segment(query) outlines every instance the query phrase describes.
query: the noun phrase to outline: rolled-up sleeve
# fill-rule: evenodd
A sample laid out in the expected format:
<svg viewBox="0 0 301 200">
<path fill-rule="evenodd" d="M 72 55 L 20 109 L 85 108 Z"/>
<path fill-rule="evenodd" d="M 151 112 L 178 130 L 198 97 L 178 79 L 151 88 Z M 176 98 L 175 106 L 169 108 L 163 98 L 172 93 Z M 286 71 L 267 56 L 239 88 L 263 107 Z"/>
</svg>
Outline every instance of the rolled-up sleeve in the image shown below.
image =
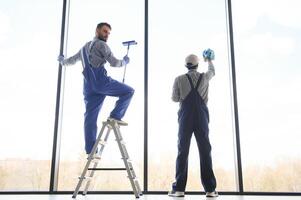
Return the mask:
<svg viewBox="0 0 301 200">
<path fill-rule="evenodd" d="M 180 90 L 178 84 L 178 78 L 176 78 L 173 85 L 172 98 L 173 101 L 175 102 L 179 102 L 180 100 Z"/>
</svg>

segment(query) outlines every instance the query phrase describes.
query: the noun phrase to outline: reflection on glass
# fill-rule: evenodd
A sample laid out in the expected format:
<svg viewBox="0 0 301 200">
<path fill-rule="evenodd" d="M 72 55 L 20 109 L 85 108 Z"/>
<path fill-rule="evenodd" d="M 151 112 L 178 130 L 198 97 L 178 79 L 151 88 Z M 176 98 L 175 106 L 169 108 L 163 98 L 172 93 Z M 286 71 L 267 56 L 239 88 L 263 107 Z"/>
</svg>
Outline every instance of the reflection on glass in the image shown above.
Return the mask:
<svg viewBox="0 0 301 200">
<path fill-rule="evenodd" d="M 216 2 L 198 1 L 194 0 L 184 1 L 149 1 L 149 66 L 149 132 L 149 163 L 148 167 L 149 173 L 149 190 L 170 190 L 175 174 L 175 163 L 177 151 L 177 134 L 178 130 L 177 113 L 179 105 L 171 101 L 172 87 L 175 77 L 179 75 L 188 72 L 184 65 L 185 57 L 189 54 L 193 53 L 201 57 L 203 50 L 210 47 L 215 50 L 216 55 L 216 59 L 214 63 L 216 68 L 216 75 L 212 80 L 209 87 L 209 101 L 208 105 L 210 114 L 210 137 L 212 148 L 213 165 L 217 181 L 217 190 L 221 191 L 235 191 L 236 187 L 235 178 L 233 138 L 229 71 L 228 61 L 226 19 L 225 6 L 223 1 Z M 199 161 L 196 143 L 193 136 L 190 150 L 188 180 L 186 191 L 198 191 L 203 190 L 201 184 L 199 171 L 200 171 Z M 199 65 L 199 71 L 203 72 L 207 70 L 207 64 L 201 61 Z"/>
<path fill-rule="evenodd" d="M 143 80 L 144 76 L 143 57 L 144 44 L 143 39 L 144 34 L 143 29 L 144 8 L 143 1 L 133 0 L 128 1 L 114 0 L 106 3 L 95 0 L 89 1 L 89 3 L 78 0 L 72 0 L 70 4 L 69 28 L 68 37 L 67 56 L 71 56 L 78 52 L 81 47 L 87 42 L 94 38 L 96 25 L 101 22 L 108 22 L 112 27 L 111 33 L 107 42 L 115 57 L 121 59 L 126 53 L 126 47 L 122 45 L 122 41 L 136 40 L 139 44 L 130 48 L 129 52 L 130 62 L 127 66 L 125 79 L 125 83 L 129 85 L 135 89 L 135 93 L 125 116 L 124 120 L 128 122 L 129 126 L 121 128 L 122 135 L 126 143 L 127 149 L 134 165 L 135 171 L 139 179 L 141 187 L 143 182 Z M 86 161 L 87 157 L 84 150 L 84 139 L 83 124 L 85 108 L 82 91 L 83 81 L 81 61 L 74 65 L 66 67 L 66 70 L 62 130 L 61 155 L 59 168 L 59 181 L 58 190 L 74 190 Z M 91 184 L 90 190 L 120 191 L 132 190 L 127 176 L 126 171 L 97 171 Z M 113 132 L 111 132 L 108 143 L 105 148 L 103 154 L 99 167 L 124 167 L 118 147 Z M 106 97 L 98 118 L 98 128 L 101 128 L 102 121 L 107 119 L 117 99 L 112 97 Z M 106 67 L 109 76 L 117 80 L 122 81 L 124 68 L 112 68 L 107 62 Z"/>
<path fill-rule="evenodd" d="M 61 16 L 61 2 L 47 1 L 40 2 L 34 1 L 1 1 L 0 6 L 0 53 L 1 57 L 0 76 L 0 89 L 1 93 L 0 106 L 0 191 L 46 191 L 49 189 L 53 131 L 55 99 L 58 64 L 56 60 L 57 54 L 59 47 L 59 39 Z"/>
<path fill-rule="evenodd" d="M 245 191 L 266 192 L 301 192 L 301 162 L 300 139 L 301 97 L 300 93 L 301 85 L 300 74 L 301 70 L 300 66 L 301 62 L 297 55 L 301 48 L 301 26 L 298 20 L 301 16 L 298 9 L 301 5 L 299 1 L 273 1 L 273 7 L 270 0 L 244 2 L 233 0 L 233 19 L 236 56 L 238 97 L 239 110 L 244 187 Z"/>
</svg>

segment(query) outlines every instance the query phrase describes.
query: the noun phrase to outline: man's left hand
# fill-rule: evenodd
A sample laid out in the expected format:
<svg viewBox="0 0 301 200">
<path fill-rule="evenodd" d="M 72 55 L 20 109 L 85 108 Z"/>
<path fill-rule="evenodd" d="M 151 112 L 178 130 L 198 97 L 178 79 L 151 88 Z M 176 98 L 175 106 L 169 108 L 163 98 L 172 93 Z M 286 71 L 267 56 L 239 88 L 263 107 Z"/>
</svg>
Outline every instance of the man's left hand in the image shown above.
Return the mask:
<svg viewBox="0 0 301 200">
<path fill-rule="evenodd" d="M 123 57 L 123 61 L 125 64 L 126 66 L 130 61 L 129 57 L 127 55 Z"/>
</svg>

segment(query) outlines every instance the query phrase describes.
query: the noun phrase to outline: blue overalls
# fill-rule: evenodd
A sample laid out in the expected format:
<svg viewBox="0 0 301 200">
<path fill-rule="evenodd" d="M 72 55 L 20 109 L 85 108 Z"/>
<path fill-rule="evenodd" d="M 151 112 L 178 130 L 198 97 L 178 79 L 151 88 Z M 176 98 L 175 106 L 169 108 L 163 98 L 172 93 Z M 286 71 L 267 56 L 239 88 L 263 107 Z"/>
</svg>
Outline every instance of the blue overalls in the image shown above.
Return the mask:
<svg viewBox="0 0 301 200">
<path fill-rule="evenodd" d="M 203 74 L 200 75 L 195 88 L 194 88 L 190 75 L 186 74 L 187 77 L 191 86 L 191 91 L 181 103 L 180 111 L 179 109 L 178 114 L 179 130 L 178 135 L 178 153 L 176 163 L 176 180 L 173 184 L 173 191 L 185 191 L 187 179 L 188 167 L 188 160 L 189 150 L 192 133 L 194 133 L 197 143 L 199 153 L 200 161 L 201 179 L 203 187 L 206 192 L 210 192 L 215 191 L 216 185 L 216 180 L 213 171 L 212 166 L 211 151 L 211 147 L 208 134 L 209 134 L 209 130 L 208 126 L 209 120 L 209 114 L 208 109 L 202 98 L 197 91 L 202 78 Z"/>
<path fill-rule="evenodd" d="M 121 120 L 125 113 L 128 107 L 132 97 L 134 93 L 134 89 L 125 84 L 117 81 L 108 76 L 107 77 L 107 72 L 104 66 L 97 67 L 92 67 L 89 61 L 88 52 L 87 48 L 83 47 L 81 50 L 81 58 L 82 58 L 84 81 L 83 90 L 85 106 L 86 110 L 84 116 L 85 147 L 86 152 L 88 155 L 91 151 L 96 140 L 97 130 L 97 118 L 106 96 L 110 96 L 119 97 L 116 103 L 114 108 L 110 114 L 110 117 Z"/>
</svg>

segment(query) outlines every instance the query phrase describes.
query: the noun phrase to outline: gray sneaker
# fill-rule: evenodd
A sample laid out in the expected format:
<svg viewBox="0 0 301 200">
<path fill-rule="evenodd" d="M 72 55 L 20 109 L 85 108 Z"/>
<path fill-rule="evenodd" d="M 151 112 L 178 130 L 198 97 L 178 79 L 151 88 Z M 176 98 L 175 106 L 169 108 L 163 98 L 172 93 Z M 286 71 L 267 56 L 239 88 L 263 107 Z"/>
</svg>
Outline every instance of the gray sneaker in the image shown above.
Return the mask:
<svg viewBox="0 0 301 200">
<path fill-rule="evenodd" d="M 110 122 L 116 121 L 118 124 L 118 125 L 122 126 L 126 126 L 129 124 L 127 122 L 120 120 L 115 119 L 115 118 L 110 117 L 106 120 Z"/>
<path fill-rule="evenodd" d="M 214 191 L 212 192 L 206 192 L 206 197 L 218 197 L 218 192 Z"/>
<path fill-rule="evenodd" d="M 186 193 L 179 191 L 169 191 L 168 194 L 168 196 L 173 197 L 184 197 L 184 194 Z"/>
</svg>

